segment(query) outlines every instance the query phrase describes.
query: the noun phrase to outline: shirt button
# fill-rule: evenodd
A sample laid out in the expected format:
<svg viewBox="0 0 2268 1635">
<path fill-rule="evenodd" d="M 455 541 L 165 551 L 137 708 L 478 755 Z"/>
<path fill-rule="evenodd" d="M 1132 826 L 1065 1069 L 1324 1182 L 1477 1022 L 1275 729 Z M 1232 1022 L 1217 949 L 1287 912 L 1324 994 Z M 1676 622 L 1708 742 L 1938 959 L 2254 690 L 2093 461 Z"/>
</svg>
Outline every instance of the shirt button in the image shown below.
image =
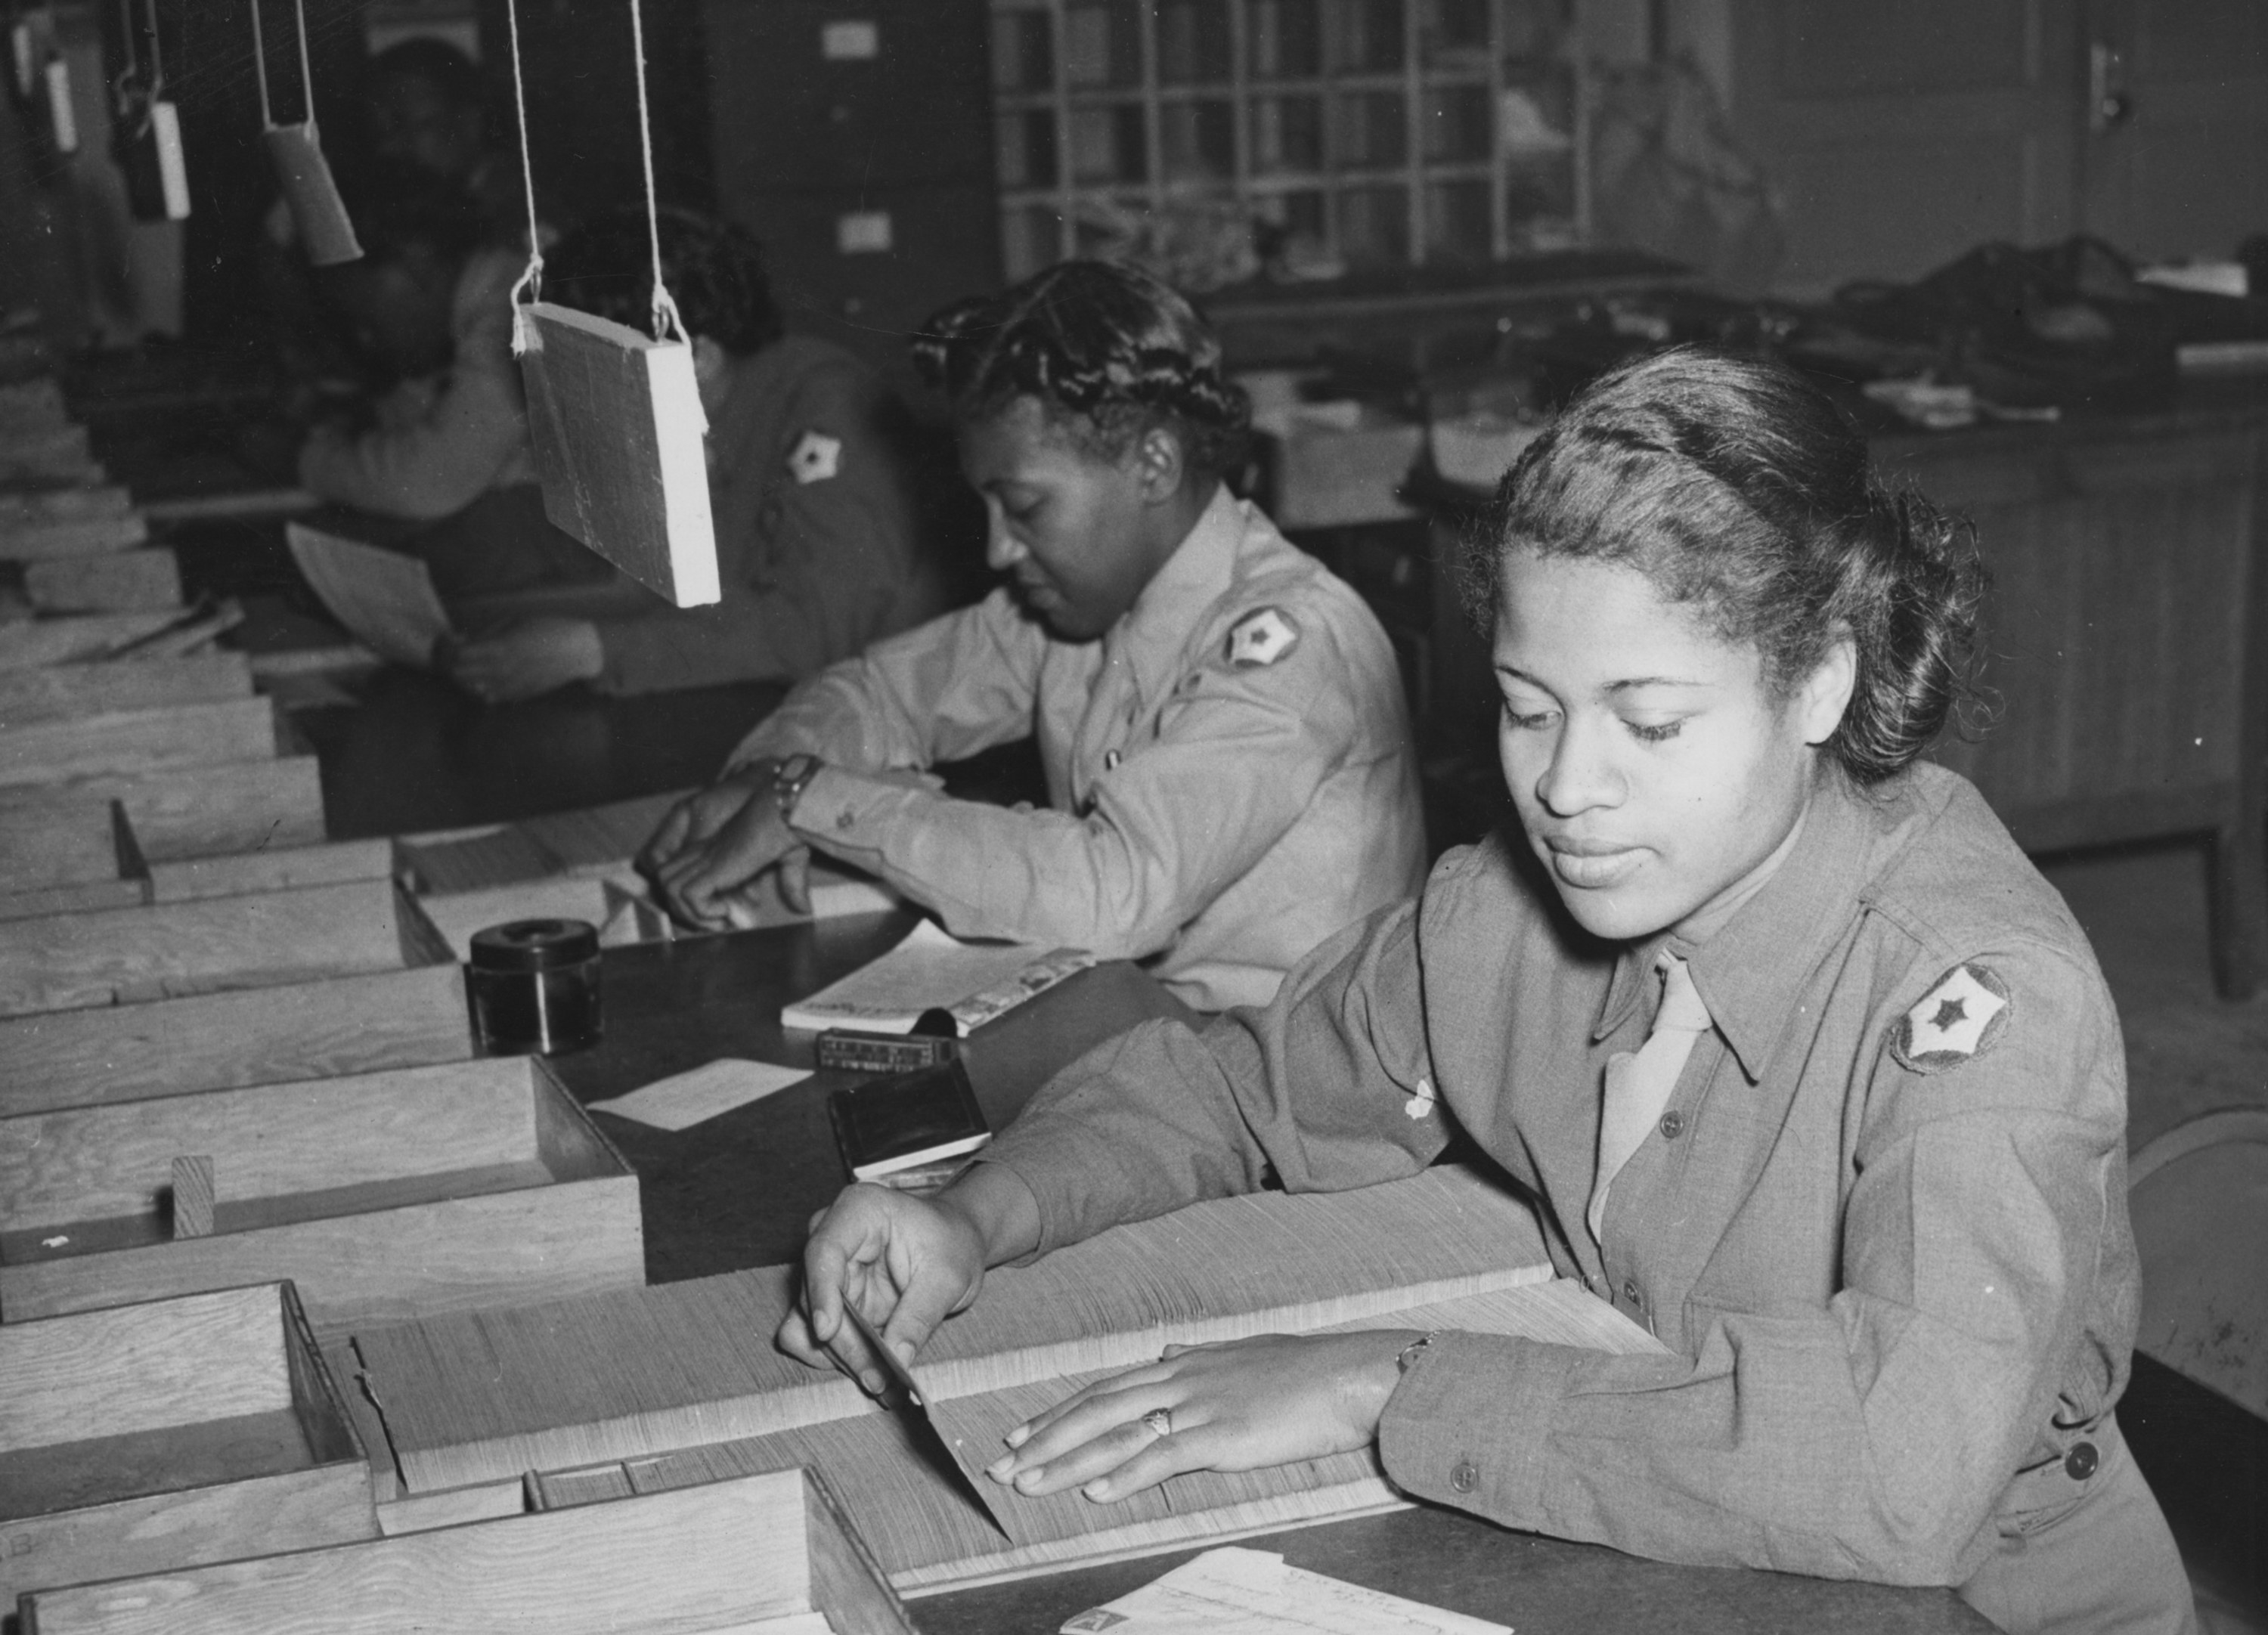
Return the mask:
<svg viewBox="0 0 2268 1635">
<path fill-rule="evenodd" d="M 1626 1278 L 1623 1285 L 1623 1293 L 1626 1300 L 1634 1305 L 1641 1304 L 1640 1290 L 1634 1278 Z"/>
<path fill-rule="evenodd" d="M 2095 1472 L 2099 1463 L 2098 1450 L 2093 1443 L 2081 1441 L 2073 1447 L 2066 1457 L 2065 1467 L 2067 1476 L 2076 1481 L 2086 1481 Z"/>
<path fill-rule="evenodd" d="M 1477 1469 L 1469 1459 L 1457 1463 L 1452 1470 L 1450 1479 L 1453 1489 L 1459 1494 L 1470 1494 L 1477 1485 L 1479 1475 Z"/>
<path fill-rule="evenodd" d="M 1658 1126 L 1664 1139 L 1674 1140 L 1681 1135 L 1684 1126 L 1684 1122 L 1680 1113 L 1674 1110 L 1664 1113 Z"/>
<path fill-rule="evenodd" d="M 840 811 L 836 820 L 836 826 L 839 831 L 848 831 L 854 828 L 857 821 L 855 813 L 850 807 L 845 807 Z"/>
</svg>

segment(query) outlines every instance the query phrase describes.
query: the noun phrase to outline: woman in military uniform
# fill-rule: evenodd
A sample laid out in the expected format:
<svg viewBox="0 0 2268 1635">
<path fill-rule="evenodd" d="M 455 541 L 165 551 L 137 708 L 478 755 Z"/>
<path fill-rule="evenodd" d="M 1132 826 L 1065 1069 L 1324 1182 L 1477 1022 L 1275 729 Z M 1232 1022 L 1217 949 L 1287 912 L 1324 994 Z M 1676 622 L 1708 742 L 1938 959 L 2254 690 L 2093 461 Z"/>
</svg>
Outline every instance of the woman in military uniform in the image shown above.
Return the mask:
<svg viewBox="0 0 2268 1635">
<path fill-rule="evenodd" d="M 719 784 L 674 811 L 649 844 L 645 862 L 674 910 L 696 926 L 725 925 L 750 881 L 776 867 L 792 902 L 812 847 L 884 878 L 960 935 L 1012 939 L 1144 961 L 1176 995 L 1202 1010 L 1267 1000 L 1293 962 L 1332 933 L 1418 888 L 1424 865 L 1416 764 L 1398 673 L 1385 632 L 1359 598 L 1221 482 L 1241 459 L 1249 412 L 1241 390 L 1222 376 L 1219 343 L 1184 299 L 1126 267 L 1072 261 L 937 316 L 917 342 L 916 361 L 954 406 L 964 470 L 990 512 L 989 560 L 1009 581 L 981 603 L 873 646 L 801 686 L 736 749 Z M 948 799 L 924 769 L 1034 735 L 1045 768 L 1049 805 L 1037 811 Z"/>
<path fill-rule="evenodd" d="M 992 1476 L 1026 1494 L 1072 1488 L 1103 1504 L 1183 1470 L 1262 1467 L 1371 1445 L 1403 1490 L 1506 1523 L 1671 1560 L 1950 1587 L 2007 1630 L 2187 1630 L 2195 1619 L 2176 1548 L 2116 1423 L 2137 1315 L 2137 1263 L 2125 1212 L 2124 1056 L 2113 1005 L 2081 932 L 1968 783 L 1918 759 L 1961 690 L 1982 572 L 1964 530 L 1871 475 L 1863 443 L 1817 392 L 1778 367 L 1684 350 L 1624 368 L 1582 394 L 1507 475 L 1475 553 L 1503 705 L 1498 745 L 1521 836 L 1448 854 L 1423 895 L 1335 938 L 1294 971 L 1273 1003 L 1190 1030 L 1155 1022 L 1076 1063 L 936 1202 L 853 1187 L 818 1225 L 806 1253 L 807 1309 L 782 1329 L 789 1351 L 874 1374 L 840 1306 L 852 1297 L 903 1355 L 978 1293 L 983 1268 L 1275 1176 L 1290 1189 L 1344 1189 L 1411 1174 L 1461 1129 L 1533 1193 L 1554 1266 L 1656 1335 L 1668 1354 L 1619 1356 L 1491 1334 L 1386 1331 L 1189 1347 L 1086 1389 L 1011 1434 Z"/>
</svg>

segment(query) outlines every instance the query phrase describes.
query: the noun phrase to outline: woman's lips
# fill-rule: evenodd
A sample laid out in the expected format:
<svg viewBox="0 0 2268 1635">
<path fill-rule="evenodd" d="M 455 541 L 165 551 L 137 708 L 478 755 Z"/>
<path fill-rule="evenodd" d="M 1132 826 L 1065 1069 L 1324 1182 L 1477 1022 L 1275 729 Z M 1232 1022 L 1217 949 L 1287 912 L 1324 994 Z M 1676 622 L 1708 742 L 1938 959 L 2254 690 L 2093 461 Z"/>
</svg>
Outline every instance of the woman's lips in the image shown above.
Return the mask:
<svg viewBox="0 0 2268 1635">
<path fill-rule="evenodd" d="M 1639 868 L 1644 854 L 1640 848 L 1615 846 L 1599 843 L 1546 842 L 1554 872 L 1564 883 L 1580 889 L 1596 890 L 1611 888 L 1626 881 Z"/>
</svg>

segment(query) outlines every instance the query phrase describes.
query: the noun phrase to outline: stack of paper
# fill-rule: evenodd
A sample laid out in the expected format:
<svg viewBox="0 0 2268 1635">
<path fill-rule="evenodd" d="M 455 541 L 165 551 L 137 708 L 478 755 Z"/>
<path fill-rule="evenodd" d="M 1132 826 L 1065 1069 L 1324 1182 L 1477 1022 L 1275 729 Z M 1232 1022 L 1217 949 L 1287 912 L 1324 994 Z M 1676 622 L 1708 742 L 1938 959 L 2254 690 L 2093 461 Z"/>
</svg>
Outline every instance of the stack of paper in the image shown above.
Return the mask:
<svg viewBox="0 0 2268 1635">
<path fill-rule="evenodd" d="M 961 1036 L 1094 962 L 1093 955 L 1070 949 L 1042 950 L 1027 945 L 962 942 L 926 919 L 890 952 L 828 987 L 782 1010 L 783 1027 L 816 1031 L 836 1027 L 893 1033 L 910 1033 L 924 1013 L 939 1009 L 949 1013 Z"/>
</svg>

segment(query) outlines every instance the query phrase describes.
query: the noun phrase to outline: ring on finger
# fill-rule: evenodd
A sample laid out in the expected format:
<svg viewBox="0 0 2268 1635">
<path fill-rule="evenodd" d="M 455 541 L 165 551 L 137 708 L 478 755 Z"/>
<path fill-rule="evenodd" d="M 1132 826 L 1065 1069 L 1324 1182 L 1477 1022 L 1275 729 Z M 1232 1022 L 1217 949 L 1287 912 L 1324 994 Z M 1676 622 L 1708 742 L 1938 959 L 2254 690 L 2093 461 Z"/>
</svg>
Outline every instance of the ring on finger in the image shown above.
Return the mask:
<svg viewBox="0 0 2268 1635">
<path fill-rule="evenodd" d="M 1163 1439 L 1173 1434 L 1173 1424 L 1170 1410 L 1162 1407 L 1152 1410 L 1140 1417 L 1139 1423 L 1151 1431 L 1157 1439 Z"/>
</svg>

